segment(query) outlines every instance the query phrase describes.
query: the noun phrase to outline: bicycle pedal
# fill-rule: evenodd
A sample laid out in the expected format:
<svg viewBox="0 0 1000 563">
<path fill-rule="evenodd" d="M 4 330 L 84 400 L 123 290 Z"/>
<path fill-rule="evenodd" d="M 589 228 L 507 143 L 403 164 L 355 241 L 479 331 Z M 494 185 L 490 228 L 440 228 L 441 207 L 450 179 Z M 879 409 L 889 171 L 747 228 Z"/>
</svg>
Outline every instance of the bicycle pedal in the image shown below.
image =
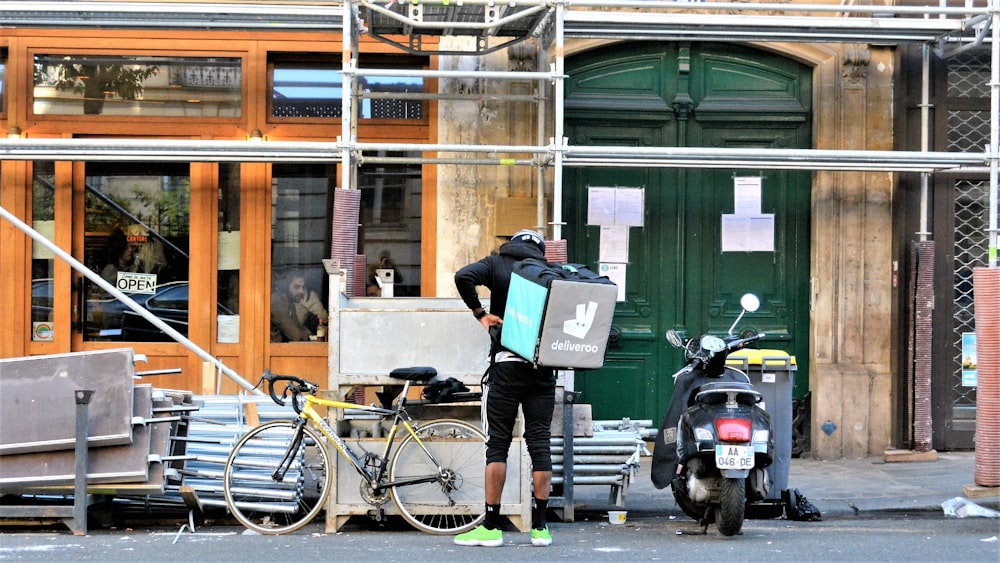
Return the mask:
<svg viewBox="0 0 1000 563">
<path fill-rule="evenodd" d="M 369 510 L 368 514 L 371 519 L 377 522 L 383 522 L 386 518 L 384 509 L 379 508 L 377 509 Z"/>
</svg>

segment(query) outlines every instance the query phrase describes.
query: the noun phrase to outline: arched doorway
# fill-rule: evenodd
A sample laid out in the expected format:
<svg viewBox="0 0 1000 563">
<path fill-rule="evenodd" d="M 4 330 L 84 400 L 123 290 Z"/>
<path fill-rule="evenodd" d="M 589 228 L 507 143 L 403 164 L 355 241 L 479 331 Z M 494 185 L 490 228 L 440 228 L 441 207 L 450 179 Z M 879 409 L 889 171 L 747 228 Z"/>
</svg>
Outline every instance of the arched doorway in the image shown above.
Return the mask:
<svg viewBox="0 0 1000 563">
<path fill-rule="evenodd" d="M 590 264 L 625 261 L 625 300 L 617 305 L 615 324 L 622 336 L 610 349 L 603 369 L 576 375 L 576 384 L 597 419 L 629 417 L 658 421 L 668 402 L 672 386 L 671 374 L 681 365 L 681 355 L 666 344 L 663 332 L 673 327 L 689 334 L 724 333 L 739 312 L 739 296 L 750 290 L 762 297 L 763 306 L 749 325 L 769 335 L 760 346 L 784 351 L 797 357 L 796 397 L 808 390 L 811 174 L 806 171 L 705 168 L 568 168 L 565 174 L 563 206 L 571 260 Z M 568 58 L 565 108 L 566 130 L 571 145 L 778 148 L 810 148 L 812 125 L 812 69 L 782 56 L 742 45 L 646 43 L 613 45 Z M 625 227 L 594 224 L 587 207 L 595 188 L 642 188 L 642 225 Z"/>
</svg>

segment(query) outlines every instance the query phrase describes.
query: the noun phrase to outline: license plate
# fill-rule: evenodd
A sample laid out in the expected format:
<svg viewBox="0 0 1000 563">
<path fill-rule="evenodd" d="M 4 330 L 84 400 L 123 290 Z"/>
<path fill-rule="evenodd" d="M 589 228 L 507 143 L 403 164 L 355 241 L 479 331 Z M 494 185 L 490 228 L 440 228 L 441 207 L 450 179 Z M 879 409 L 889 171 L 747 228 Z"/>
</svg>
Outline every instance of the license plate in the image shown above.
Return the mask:
<svg viewBox="0 0 1000 563">
<path fill-rule="evenodd" d="M 723 469 L 751 469 L 754 465 L 754 453 L 752 447 L 748 446 L 726 445 L 716 445 L 716 463 L 718 468 Z"/>
</svg>

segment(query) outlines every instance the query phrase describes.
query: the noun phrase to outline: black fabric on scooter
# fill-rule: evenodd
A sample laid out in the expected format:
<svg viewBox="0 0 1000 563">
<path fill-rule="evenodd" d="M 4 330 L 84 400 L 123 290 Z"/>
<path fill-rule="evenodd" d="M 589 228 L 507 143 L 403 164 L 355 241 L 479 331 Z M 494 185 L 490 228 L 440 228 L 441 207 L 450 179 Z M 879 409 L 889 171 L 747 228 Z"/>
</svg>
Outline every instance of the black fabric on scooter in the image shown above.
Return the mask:
<svg viewBox="0 0 1000 563">
<path fill-rule="evenodd" d="M 658 431 L 651 464 L 651 480 L 656 488 L 661 489 L 668 487 L 675 476 L 678 461 L 677 454 L 677 427 L 681 416 L 690 406 L 694 397 L 701 386 L 712 382 L 745 382 L 745 379 L 736 379 L 727 369 L 722 377 L 706 377 L 701 369 L 681 374 L 674 383 L 673 393 L 667 409 Z"/>
</svg>

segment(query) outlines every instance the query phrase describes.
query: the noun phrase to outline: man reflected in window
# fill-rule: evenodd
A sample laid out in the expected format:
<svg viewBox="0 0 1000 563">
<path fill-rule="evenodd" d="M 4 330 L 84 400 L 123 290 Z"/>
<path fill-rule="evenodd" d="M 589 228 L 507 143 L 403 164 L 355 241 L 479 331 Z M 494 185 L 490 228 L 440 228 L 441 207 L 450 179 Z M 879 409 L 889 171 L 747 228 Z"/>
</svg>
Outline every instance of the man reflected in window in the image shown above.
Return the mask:
<svg viewBox="0 0 1000 563">
<path fill-rule="evenodd" d="M 272 284 L 273 291 L 271 297 L 271 342 L 305 341 L 315 340 L 315 334 L 320 321 L 327 321 L 314 312 L 308 312 L 300 318 L 299 310 L 311 297 L 311 291 L 307 288 L 304 274 L 296 270 L 276 274 Z"/>
</svg>

